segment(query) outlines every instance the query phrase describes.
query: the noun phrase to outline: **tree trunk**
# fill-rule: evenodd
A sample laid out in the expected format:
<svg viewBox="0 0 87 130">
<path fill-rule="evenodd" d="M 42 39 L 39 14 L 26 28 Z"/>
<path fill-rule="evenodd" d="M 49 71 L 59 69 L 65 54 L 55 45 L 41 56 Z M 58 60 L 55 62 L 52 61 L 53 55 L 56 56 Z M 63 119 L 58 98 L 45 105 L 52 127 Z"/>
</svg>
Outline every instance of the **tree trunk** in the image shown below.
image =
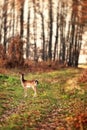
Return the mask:
<svg viewBox="0 0 87 130">
<path fill-rule="evenodd" d="M 65 38 L 65 30 L 66 26 L 65 15 L 66 12 L 64 10 L 65 6 L 64 3 L 61 3 L 61 8 L 60 6 L 61 11 L 59 12 L 61 12 L 60 17 L 60 53 L 59 58 L 60 62 L 64 63 L 65 61 L 66 54 L 65 56 L 66 53 L 66 49 Z"/>
<path fill-rule="evenodd" d="M 34 0 L 33 2 L 34 14 L 34 21 L 33 25 L 34 33 L 34 61 L 37 61 L 38 60 L 37 53 L 37 25 L 36 18 L 37 20 L 36 13 L 36 5 L 35 7 L 36 4 Z"/>
<path fill-rule="evenodd" d="M 49 0 L 49 21 L 50 19 L 49 24 L 49 43 L 48 56 L 49 60 L 52 60 L 52 42 L 53 28 L 53 15 L 52 4 L 52 0 Z"/>
<path fill-rule="evenodd" d="M 58 43 L 58 35 L 59 25 L 58 21 L 59 17 L 59 12 L 58 8 L 60 7 L 57 7 L 57 11 L 56 24 L 56 36 L 54 48 L 54 62 L 56 58 L 56 54 Z"/>
<path fill-rule="evenodd" d="M 15 24 L 15 0 L 13 0 L 12 6 L 13 10 L 13 26 L 12 35 L 14 36 Z"/>
<path fill-rule="evenodd" d="M 72 14 L 72 18 L 71 19 L 72 23 L 71 28 L 71 38 L 69 48 L 69 60 L 68 64 L 69 66 L 73 66 L 73 48 L 75 37 L 74 33 L 75 35 L 75 16 L 76 15 Z"/>
<path fill-rule="evenodd" d="M 23 28 L 24 30 L 23 26 L 24 16 L 24 1 L 21 2 L 20 13 L 20 38 L 23 38 Z"/>
<path fill-rule="evenodd" d="M 4 23 L 3 21 L 4 31 L 4 36 L 3 40 L 4 48 L 4 53 L 6 53 L 6 49 L 7 39 L 7 12 L 8 4 L 8 0 L 4 0 L 4 6 L 3 11 L 3 15 Z"/>
<path fill-rule="evenodd" d="M 43 13 L 44 9 L 44 3 L 43 2 L 45 1 L 42 1 L 42 12 L 40 12 L 42 24 L 41 26 L 42 28 L 42 59 L 43 61 L 47 59 L 44 58 L 46 58 L 45 49 L 45 32 L 44 21 L 44 17 Z"/>
<path fill-rule="evenodd" d="M 28 59 L 29 58 L 29 54 L 30 42 L 29 40 L 30 36 L 30 8 L 28 6 L 28 13 L 27 26 L 27 37 L 26 50 L 26 58 Z"/>
</svg>

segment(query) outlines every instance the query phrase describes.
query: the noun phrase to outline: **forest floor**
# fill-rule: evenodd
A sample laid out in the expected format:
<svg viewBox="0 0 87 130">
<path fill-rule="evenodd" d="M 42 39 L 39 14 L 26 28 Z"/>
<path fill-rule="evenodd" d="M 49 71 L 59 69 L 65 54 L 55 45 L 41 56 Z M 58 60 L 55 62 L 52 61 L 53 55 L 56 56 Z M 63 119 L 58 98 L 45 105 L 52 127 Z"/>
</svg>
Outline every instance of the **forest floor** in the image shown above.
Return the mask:
<svg viewBox="0 0 87 130">
<path fill-rule="evenodd" d="M 87 70 L 79 68 L 62 68 L 58 70 L 53 70 L 41 72 L 42 71 L 34 72 L 29 72 L 26 70 L 22 72 L 25 72 L 25 79 L 29 79 L 29 80 L 33 79 L 37 79 L 39 82 L 37 89 L 38 91 L 38 95 L 37 97 L 33 97 L 33 93 L 32 89 L 28 89 L 28 95 L 25 99 L 24 94 L 24 92 L 20 82 L 19 70 L 20 71 L 22 70 L 14 69 L 9 69 L 11 70 L 5 69 L 0 69 L 0 130 L 87 130 L 87 75 Z"/>
</svg>

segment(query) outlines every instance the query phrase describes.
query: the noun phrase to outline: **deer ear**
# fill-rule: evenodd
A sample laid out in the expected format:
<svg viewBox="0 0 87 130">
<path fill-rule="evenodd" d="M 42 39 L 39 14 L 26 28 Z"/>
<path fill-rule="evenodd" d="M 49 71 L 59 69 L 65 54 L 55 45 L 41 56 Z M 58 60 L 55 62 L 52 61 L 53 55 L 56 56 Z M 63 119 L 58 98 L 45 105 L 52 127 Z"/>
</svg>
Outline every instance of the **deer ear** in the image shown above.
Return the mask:
<svg viewBox="0 0 87 130">
<path fill-rule="evenodd" d="M 21 74 L 21 72 L 18 73 Z"/>
<path fill-rule="evenodd" d="M 23 72 L 19 72 L 19 75 L 24 75 L 24 73 Z"/>
<path fill-rule="evenodd" d="M 21 72 L 17 73 L 20 75 L 21 75 Z"/>
<path fill-rule="evenodd" d="M 39 84 L 38 80 L 35 80 L 35 83 Z"/>
</svg>

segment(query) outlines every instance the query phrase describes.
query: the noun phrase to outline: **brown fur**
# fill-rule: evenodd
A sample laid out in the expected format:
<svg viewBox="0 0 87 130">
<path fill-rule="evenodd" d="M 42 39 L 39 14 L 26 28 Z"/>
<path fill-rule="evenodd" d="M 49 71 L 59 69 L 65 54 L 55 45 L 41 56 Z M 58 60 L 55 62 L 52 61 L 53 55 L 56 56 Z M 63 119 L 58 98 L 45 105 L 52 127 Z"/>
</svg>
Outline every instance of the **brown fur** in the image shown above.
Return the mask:
<svg viewBox="0 0 87 130">
<path fill-rule="evenodd" d="M 32 88 L 34 92 L 34 96 L 38 95 L 37 94 L 37 89 L 38 81 L 36 80 L 25 80 L 24 78 L 24 74 L 21 74 L 21 80 L 20 78 L 21 82 L 21 83 L 24 89 L 24 95 L 26 98 L 27 94 L 27 88 Z"/>
</svg>

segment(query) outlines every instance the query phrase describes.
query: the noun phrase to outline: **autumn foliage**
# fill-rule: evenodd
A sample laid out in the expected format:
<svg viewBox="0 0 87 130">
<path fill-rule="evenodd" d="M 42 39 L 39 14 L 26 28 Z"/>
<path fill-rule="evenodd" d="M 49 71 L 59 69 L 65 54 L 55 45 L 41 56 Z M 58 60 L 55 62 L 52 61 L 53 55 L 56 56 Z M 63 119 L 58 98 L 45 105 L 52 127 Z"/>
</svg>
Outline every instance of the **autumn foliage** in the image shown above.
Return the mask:
<svg viewBox="0 0 87 130">
<path fill-rule="evenodd" d="M 5 66 L 6 62 L 7 62 L 6 59 L 7 56 L 6 55 L 4 52 L 6 51 L 4 51 L 4 47 L 1 43 L 0 46 L 0 67 Z"/>
<path fill-rule="evenodd" d="M 66 119 L 67 123 L 71 129 L 71 127 L 72 127 L 76 129 L 77 130 L 82 130 L 86 128 L 87 120 L 87 113 L 83 113 L 85 112 L 81 113 L 73 117 L 67 117 Z"/>
<path fill-rule="evenodd" d="M 87 81 L 87 68 L 79 78 L 78 77 L 78 82 L 86 83 Z"/>
<path fill-rule="evenodd" d="M 19 65 L 23 65 L 24 60 L 23 57 L 23 41 L 19 39 L 21 38 L 18 36 L 16 37 L 11 39 L 8 49 L 8 52 L 9 62 L 12 67 L 19 66 Z"/>
<path fill-rule="evenodd" d="M 7 67 L 11 68 L 14 67 L 23 66 L 24 61 L 23 56 L 23 41 L 19 39 L 21 38 L 18 36 L 11 38 L 10 42 L 9 40 L 9 45 L 6 53 L 5 55 L 4 47 L 1 43 L 0 46 L 0 51 L 1 49 L 0 54 L 0 66 L 3 67 Z"/>
</svg>

